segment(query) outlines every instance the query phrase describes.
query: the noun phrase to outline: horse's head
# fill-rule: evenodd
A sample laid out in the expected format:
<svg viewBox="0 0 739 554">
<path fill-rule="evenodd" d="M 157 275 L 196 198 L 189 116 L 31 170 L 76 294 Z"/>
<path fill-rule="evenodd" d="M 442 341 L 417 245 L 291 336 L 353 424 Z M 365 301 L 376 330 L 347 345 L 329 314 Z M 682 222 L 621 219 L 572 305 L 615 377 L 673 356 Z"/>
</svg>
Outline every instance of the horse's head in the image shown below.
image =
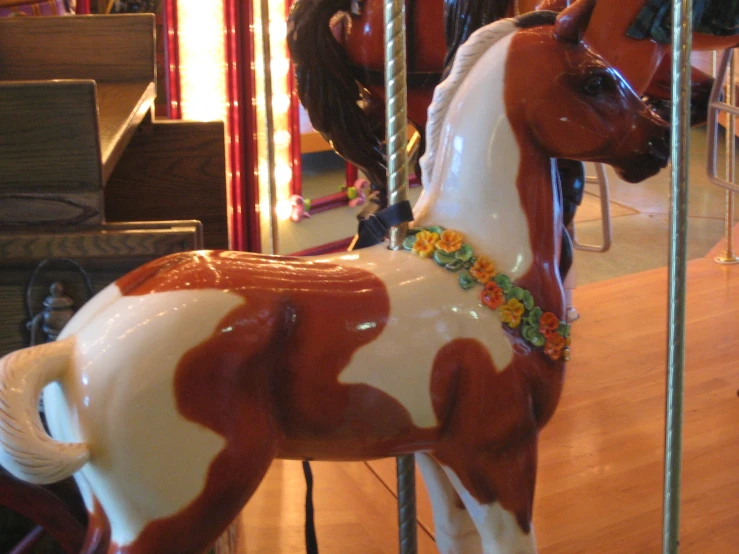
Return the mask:
<svg viewBox="0 0 739 554">
<path fill-rule="evenodd" d="M 540 25 L 549 17 L 550 24 L 555 15 L 535 14 L 518 22 L 523 29 L 512 40 L 506 72 L 506 103 L 510 120 L 524 125 L 533 139 L 549 156 L 607 163 L 613 166 L 622 178 L 635 183 L 655 174 L 666 165 L 668 157 L 668 125 L 648 108 L 619 74 L 580 40 L 588 22 L 595 0 L 579 0 L 557 16 L 552 25 Z"/>
</svg>

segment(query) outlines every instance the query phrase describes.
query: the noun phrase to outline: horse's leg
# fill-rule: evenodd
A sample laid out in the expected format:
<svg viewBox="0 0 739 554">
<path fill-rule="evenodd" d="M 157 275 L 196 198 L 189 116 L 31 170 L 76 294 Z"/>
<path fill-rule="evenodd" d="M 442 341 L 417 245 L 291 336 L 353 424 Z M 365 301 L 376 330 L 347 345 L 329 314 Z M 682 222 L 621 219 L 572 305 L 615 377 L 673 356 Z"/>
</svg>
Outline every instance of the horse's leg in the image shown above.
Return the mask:
<svg viewBox="0 0 739 554">
<path fill-rule="evenodd" d="M 475 525 L 453 486 L 441 466 L 430 456 L 426 454 L 417 454 L 416 459 L 432 503 L 436 544 L 441 554 L 477 554 L 482 553 L 481 541 Z"/>
<path fill-rule="evenodd" d="M 486 436 L 486 429 L 470 421 L 470 413 L 459 413 L 455 417 L 459 422 L 464 416 L 465 428 L 450 429 L 449 440 L 439 444 L 433 454 L 444 469 L 475 524 L 481 539 L 483 554 L 536 554 L 536 548 L 532 524 L 532 516 L 536 471 L 537 437 L 535 421 L 522 419 L 526 413 L 524 398 L 512 398 L 506 414 L 478 413 L 480 417 L 512 418 L 509 423 L 514 424 L 508 433 Z"/>
<path fill-rule="evenodd" d="M 487 554 L 536 554 L 537 550 L 534 535 L 533 526 L 529 523 L 527 532 L 522 528 L 516 515 L 502 506 L 498 501 L 484 503 L 477 500 L 463 484 L 458 476 L 451 469 L 444 467 L 449 479 L 468 511 L 478 530 L 482 544 L 482 553 Z"/>
</svg>

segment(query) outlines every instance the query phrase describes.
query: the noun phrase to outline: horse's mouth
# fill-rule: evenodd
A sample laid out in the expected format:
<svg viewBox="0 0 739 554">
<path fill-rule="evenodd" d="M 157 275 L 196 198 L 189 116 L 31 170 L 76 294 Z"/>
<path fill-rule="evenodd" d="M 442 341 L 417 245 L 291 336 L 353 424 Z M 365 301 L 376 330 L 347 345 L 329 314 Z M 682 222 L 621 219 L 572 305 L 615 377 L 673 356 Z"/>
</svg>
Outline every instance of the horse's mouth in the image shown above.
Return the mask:
<svg viewBox="0 0 739 554">
<path fill-rule="evenodd" d="M 622 180 L 632 183 L 637 183 L 655 175 L 662 169 L 666 167 L 669 160 L 669 145 L 665 139 L 660 138 L 658 139 L 649 141 L 647 148 L 647 152 L 629 160 L 625 163 L 614 166 L 617 173 Z"/>
</svg>

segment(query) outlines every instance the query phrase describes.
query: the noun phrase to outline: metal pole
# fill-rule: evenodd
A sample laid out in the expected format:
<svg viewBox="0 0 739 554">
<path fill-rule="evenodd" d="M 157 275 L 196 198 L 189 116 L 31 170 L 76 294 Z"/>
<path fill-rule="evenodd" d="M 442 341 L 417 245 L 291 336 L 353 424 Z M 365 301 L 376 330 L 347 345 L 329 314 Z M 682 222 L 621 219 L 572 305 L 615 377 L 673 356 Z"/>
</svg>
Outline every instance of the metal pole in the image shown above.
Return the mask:
<svg viewBox="0 0 739 554">
<path fill-rule="evenodd" d="M 270 230 L 271 254 L 278 254 L 279 248 L 279 230 L 276 215 L 277 197 L 276 176 L 275 172 L 276 158 L 274 142 L 274 118 L 272 100 L 271 55 L 270 33 L 269 0 L 260 0 L 260 16 L 264 71 L 265 120 L 265 128 L 268 164 Z"/>
<path fill-rule="evenodd" d="M 721 255 L 716 257 L 715 261 L 722 264 L 734 264 L 739 263 L 739 259 L 734 252 L 733 237 L 734 215 L 734 207 L 735 195 L 731 190 L 726 190 L 725 205 L 725 250 Z M 734 115 L 727 112 L 726 139 L 726 158 L 725 162 L 726 172 L 726 180 L 731 183 L 735 183 L 736 145 L 735 127 L 736 119 Z M 735 106 L 736 102 L 735 94 L 736 88 L 736 57 L 733 51 L 729 62 L 729 75 L 726 87 L 725 100 L 728 105 Z"/>
<path fill-rule="evenodd" d="M 385 0 L 384 9 L 386 116 L 388 169 L 388 196 L 390 205 L 407 200 L 407 183 L 408 179 L 406 146 L 407 135 L 406 57 L 405 0 Z M 399 553 L 404 554 L 413 554 L 417 553 L 416 522 L 415 476 L 415 462 L 412 455 L 397 457 L 397 475 L 399 534 Z M 400 249 L 408 228 L 406 223 L 390 229 L 390 248 L 395 250 Z"/>
<path fill-rule="evenodd" d="M 385 0 L 384 11 L 386 114 L 388 173 L 388 196 L 390 205 L 407 200 L 407 183 L 408 179 L 406 146 L 407 140 L 406 50 L 405 5 L 404 0 Z M 391 229 L 389 246 L 393 249 L 400 249 L 407 232 L 407 223 Z"/>
<path fill-rule="evenodd" d="M 688 176 L 690 79 L 690 55 L 692 43 L 692 0 L 673 0 L 672 53 L 671 162 L 670 264 L 669 268 L 667 372 L 665 450 L 663 522 L 663 554 L 677 554 L 679 546 L 679 517 L 682 444 L 685 314 L 687 252 Z"/>
</svg>

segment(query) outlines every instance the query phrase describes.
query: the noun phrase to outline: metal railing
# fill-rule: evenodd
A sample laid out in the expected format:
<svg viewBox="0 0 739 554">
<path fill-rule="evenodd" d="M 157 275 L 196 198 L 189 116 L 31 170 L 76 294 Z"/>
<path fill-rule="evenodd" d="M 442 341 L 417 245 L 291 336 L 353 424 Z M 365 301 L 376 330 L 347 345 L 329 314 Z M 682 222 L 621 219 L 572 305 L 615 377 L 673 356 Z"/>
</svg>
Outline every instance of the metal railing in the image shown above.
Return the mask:
<svg viewBox="0 0 739 554">
<path fill-rule="evenodd" d="M 736 131 L 735 118 L 739 113 L 739 109 L 736 105 L 736 58 L 733 50 L 725 50 L 719 64 L 709 102 L 708 125 L 708 140 L 707 171 L 709 179 L 712 183 L 726 189 L 725 198 L 725 248 L 722 254 L 715 258 L 716 262 L 724 264 L 734 264 L 739 262 L 734 249 L 733 238 L 735 193 L 739 191 L 739 187 L 736 182 Z M 719 177 L 717 169 L 719 124 L 718 119 L 720 112 L 724 112 L 727 118 L 725 134 L 726 141 L 725 156 L 725 178 Z M 728 81 L 725 88 L 725 102 L 720 101 L 720 95 L 728 72 Z"/>
</svg>

